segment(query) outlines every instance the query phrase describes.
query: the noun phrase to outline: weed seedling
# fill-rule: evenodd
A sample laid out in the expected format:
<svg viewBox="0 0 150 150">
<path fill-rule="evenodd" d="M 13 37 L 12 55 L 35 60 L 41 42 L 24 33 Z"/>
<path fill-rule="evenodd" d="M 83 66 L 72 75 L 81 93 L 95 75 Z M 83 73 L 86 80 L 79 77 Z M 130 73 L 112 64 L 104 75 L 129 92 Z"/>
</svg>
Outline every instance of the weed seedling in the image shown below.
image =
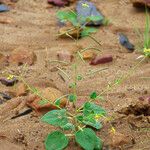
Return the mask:
<svg viewBox="0 0 150 150">
<path fill-rule="evenodd" d="M 100 106 L 96 104 L 95 105 L 95 101 L 99 99 L 98 95 L 95 91 L 90 94 L 88 98 L 81 107 L 77 107 L 78 99 L 77 89 L 78 87 L 78 82 L 79 82 L 84 79 L 84 75 L 78 74 L 77 64 L 73 64 L 73 72 L 74 72 L 72 77 L 73 81 L 69 86 L 70 87 L 72 92 L 67 95 L 68 102 L 70 107 L 62 108 L 60 108 L 60 104 L 61 98 L 58 98 L 53 105 L 57 106 L 58 110 L 53 110 L 45 114 L 41 119 L 42 121 L 59 128 L 59 130 L 49 133 L 45 141 L 45 144 L 46 150 L 60 150 L 65 148 L 68 144 L 70 139 L 75 139 L 76 143 L 78 143 L 83 149 L 88 150 L 101 150 L 102 148 L 102 141 L 95 133 L 94 128 L 98 130 L 102 128 L 101 119 L 102 118 L 106 115 L 106 111 Z M 79 52 L 76 52 L 76 57 L 81 59 L 82 56 L 79 55 Z M 61 70 L 64 75 L 69 76 Z"/>
<path fill-rule="evenodd" d="M 102 20 L 104 25 L 108 25 L 109 24 L 109 20 L 107 19 L 105 19 L 101 16 L 90 16 L 86 18 L 83 18 L 85 23 L 83 24 L 81 24 L 82 20 L 81 19 L 77 19 L 77 13 L 71 10 L 67 11 L 58 11 L 57 15 L 57 19 L 58 18 L 60 22 L 64 24 L 68 22 L 71 23 L 73 27 L 65 32 L 59 34 L 59 36 L 63 35 L 64 34 L 72 38 L 73 38 L 70 34 L 70 32 L 74 30 L 79 31 L 76 33 L 80 34 L 81 37 L 83 37 L 87 36 L 91 37 L 90 35 L 91 33 L 95 33 L 97 30 L 97 28 L 95 27 L 86 26 L 89 22 Z"/>
</svg>

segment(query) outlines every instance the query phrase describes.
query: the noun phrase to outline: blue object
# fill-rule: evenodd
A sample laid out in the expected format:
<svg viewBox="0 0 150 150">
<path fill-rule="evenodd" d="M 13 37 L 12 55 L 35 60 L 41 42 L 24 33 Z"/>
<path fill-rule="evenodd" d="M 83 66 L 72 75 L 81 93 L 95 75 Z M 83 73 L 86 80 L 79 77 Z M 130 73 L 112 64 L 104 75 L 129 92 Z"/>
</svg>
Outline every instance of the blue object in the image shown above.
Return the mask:
<svg viewBox="0 0 150 150">
<path fill-rule="evenodd" d="M 135 49 L 133 44 L 131 43 L 130 42 L 127 37 L 127 36 L 122 33 L 119 33 L 119 40 L 120 44 L 130 51 L 131 52 L 135 51 L 133 50 Z"/>
<path fill-rule="evenodd" d="M 93 25 L 97 26 L 102 25 L 104 17 L 101 13 L 101 12 L 98 11 L 96 7 L 93 3 L 86 0 L 82 0 L 78 2 L 76 7 L 77 15 L 78 22 L 82 25 L 86 24 L 87 25 Z M 87 19 L 90 17 L 95 17 L 99 19 L 96 19 L 94 22 L 94 20 L 87 23 Z"/>
<path fill-rule="evenodd" d="M 8 8 L 9 7 L 3 4 L 1 4 L 0 7 L 0 12 L 5 12 L 11 10 Z"/>
</svg>

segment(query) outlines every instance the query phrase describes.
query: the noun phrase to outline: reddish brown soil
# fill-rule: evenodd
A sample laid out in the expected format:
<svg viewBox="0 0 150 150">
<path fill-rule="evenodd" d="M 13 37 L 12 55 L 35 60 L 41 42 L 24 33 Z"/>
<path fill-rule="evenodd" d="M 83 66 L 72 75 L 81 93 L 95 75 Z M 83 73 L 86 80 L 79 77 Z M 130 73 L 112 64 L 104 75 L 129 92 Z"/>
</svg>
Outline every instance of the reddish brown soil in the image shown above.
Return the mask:
<svg viewBox="0 0 150 150">
<path fill-rule="evenodd" d="M 57 50 L 66 50 L 70 51 L 75 48 L 74 40 L 68 39 L 57 39 L 56 36 L 58 29 L 56 22 L 56 13 L 59 9 L 55 7 L 47 9 L 47 5 L 46 0 L 20 0 L 12 6 L 12 10 L 6 13 L 0 14 L 0 19 L 7 19 L 11 22 L 7 24 L 0 24 L 0 52 L 6 55 L 10 53 L 20 46 L 29 51 L 32 50 L 37 54 L 37 59 L 36 64 L 26 68 L 27 72 L 25 79 L 31 85 L 46 87 L 49 86 L 56 87 L 65 94 L 69 92 L 68 85 L 60 78 L 58 71 L 50 70 L 57 64 L 50 64 L 46 62 L 56 59 Z M 95 90 L 100 93 L 107 87 L 108 83 L 121 76 L 127 74 L 130 69 L 137 64 L 139 60 L 135 60 L 140 54 L 136 51 L 132 53 L 128 53 L 128 51 L 119 45 L 117 32 L 122 32 L 126 34 L 134 44 L 138 44 L 138 39 L 136 33 L 133 31 L 137 28 L 144 30 L 145 14 L 143 10 L 138 10 L 132 7 L 132 4 L 127 0 L 110 0 L 104 1 L 96 0 L 92 0 L 105 16 L 111 20 L 112 24 L 106 27 L 100 27 L 98 31 L 94 36 L 99 42 L 100 40 L 102 44 L 101 48 L 102 54 L 112 54 L 114 59 L 112 63 L 104 64 L 105 65 L 90 66 L 88 62 L 84 63 L 80 63 L 78 69 L 80 74 L 84 74 L 90 69 L 96 69 L 108 67 L 108 69 L 94 75 L 89 78 L 79 82 L 78 95 L 84 100 L 89 93 Z M 150 114 L 144 116 L 142 111 L 137 116 L 133 113 L 128 113 L 125 115 L 116 112 L 122 112 L 122 109 L 127 108 L 132 104 L 135 104 L 139 101 L 137 97 L 150 95 L 150 80 L 142 77 L 148 77 L 150 74 L 150 64 L 146 61 L 144 61 L 134 70 L 131 76 L 120 85 L 105 94 L 105 101 L 98 103 L 106 109 L 109 115 L 114 115 L 113 123 L 117 132 L 129 136 L 132 140 L 126 145 L 122 147 L 122 149 L 129 150 L 150 150 Z M 15 150 L 19 149 L 30 150 L 44 150 L 44 146 L 43 142 L 46 136 L 49 132 L 54 130 L 54 128 L 41 122 L 34 112 L 26 116 L 11 120 L 10 118 L 14 116 L 17 108 L 5 108 L 5 104 L 0 105 L 0 141 L 6 137 L 7 140 L 0 142 L 0 150 L 8 150 L 16 146 Z M 104 145 L 109 145 L 111 142 L 111 136 L 109 135 L 110 127 L 110 123 L 104 123 L 104 127 L 101 131 L 97 131 L 97 135 L 104 141 Z M 1 76 L 3 76 L 2 72 L 6 71 L 18 73 L 20 71 L 22 71 L 22 67 L 17 67 L 13 65 L 0 68 Z M 79 45 L 84 47 L 89 45 L 98 47 L 91 39 L 87 38 L 79 39 Z M 81 149 L 72 141 L 67 149 L 76 150 Z M 58 66 L 67 70 L 65 71 L 71 74 L 71 66 Z M 1 84 L 0 85 L 0 91 L 5 91 L 10 89 Z"/>
</svg>

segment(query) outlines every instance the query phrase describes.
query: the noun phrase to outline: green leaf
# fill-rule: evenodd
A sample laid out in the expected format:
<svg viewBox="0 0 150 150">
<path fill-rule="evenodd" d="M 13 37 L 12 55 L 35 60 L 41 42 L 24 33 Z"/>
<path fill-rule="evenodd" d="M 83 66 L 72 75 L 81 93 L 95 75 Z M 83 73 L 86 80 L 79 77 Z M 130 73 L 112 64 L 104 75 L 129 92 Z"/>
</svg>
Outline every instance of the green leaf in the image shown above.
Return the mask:
<svg viewBox="0 0 150 150">
<path fill-rule="evenodd" d="M 90 21 L 96 22 L 97 21 L 101 21 L 105 18 L 102 16 L 93 16 L 95 15 L 89 17 L 88 16 L 87 21 L 91 22 Z"/>
<path fill-rule="evenodd" d="M 107 26 L 111 23 L 109 19 L 105 18 L 103 20 L 103 25 L 106 26 Z"/>
<path fill-rule="evenodd" d="M 75 128 L 75 127 L 72 123 L 68 123 L 65 125 L 60 127 L 63 129 L 66 130 L 74 130 Z"/>
<path fill-rule="evenodd" d="M 58 11 L 57 13 L 57 17 L 61 22 L 65 22 L 68 21 L 70 22 L 75 26 L 79 25 L 78 24 L 77 20 L 77 16 L 76 12 L 72 11 Z"/>
<path fill-rule="evenodd" d="M 61 100 L 62 99 L 56 99 L 55 104 L 55 105 L 60 106 Z"/>
<path fill-rule="evenodd" d="M 88 27 L 84 27 L 81 33 L 81 37 L 84 37 L 90 35 L 92 33 L 98 32 L 97 31 L 97 29 L 96 28 Z"/>
<path fill-rule="evenodd" d="M 97 100 L 101 100 L 104 101 L 105 100 L 103 96 L 98 95 L 96 98 Z"/>
<path fill-rule="evenodd" d="M 73 94 L 70 94 L 68 97 L 69 101 L 71 102 L 75 102 L 77 98 L 77 96 Z"/>
<path fill-rule="evenodd" d="M 98 137 L 97 136 L 96 143 L 94 149 L 95 150 L 102 150 L 102 142 L 100 138 Z"/>
<path fill-rule="evenodd" d="M 97 115 L 95 114 L 105 116 L 106 115 L 106 111 L 101 107 L 95 104 L 90 102 L 87 102 L 84 104 L 83 113 L 85 116 L 89 116 L 90 114 L 94 114 Z"/>
<path fill-rule="evenodd" d="M 116 79 L 115 82 L 115 84 L 119 84 L 117 85 L 121 84 L 122 80 L 123 79 Z"/>
<path fill-rule="evenodd" d="M 53 110 L 45 114 L 41 119 L 42 121 L 52 125 L 55 126 L 62 126 L 67 124 L 68 122 L 67 115 L 66 114 L 66 110 L 64 109 L 60 109 L 62 110 Z"/>
<path fill-rule="evenodd" d="M 31 87 L 32 92 L 36 93 L 39 92 L 40 92 L 37 88 L 33 87 Z"/>
<path fill-rule="evenodd" d="M 82 80 L 84 78 L 80 75 L 78 75 L 77 78 L 78 81 Z"/>
<path fill-rule="evenodd" d="M 97 93 L 95 91 L 91 93 L 90 96 L 91 99 L 96 99 L 97 95 Z"/>
<path fill-rule="evenodd" d="M 64 134 L 59 131 L 55 131 L 51 133 L 50 133 L 47 137 L 44 144 L 45 144 L 46 150 L 61 150 L 65 148 L 68 144 L 68 137 L 64 136 L 66 135 Z"/>
<path fill-rule="evenodd" d="M 81 115 L 77 116 L 76 115 L 77 120 L 81 122 L 83 121 L 83 116 Z"/>
<path fill-rule="evenodd" d="M 96 145 L 96 143 L 97 137 L 95 133 L 92 129 L 88 128 L 84 128 L 83 130 L 80 130 L 75 133 L 75 139 L 76 141 L 83 149 L 88 150 L 94 150 L 94 149 Z"/>
<path fill-rule="evenodd" d="M 87 117 L 83 119 L 83 123 L 86 125 L 92 126 L 92 127 L 97 129 L 97 130 L 102 128 L 102 124 L 98 121 L 95 120 L 94 117 L 90 118 L 91 117 Z"/>
<path fill-rule="evenodd" d="M 69 88 L 75 88 L 76 87 L 76 83 L 71 83 L 69 86 Z"/>
<path fill-rule="evenodd" d="M 91 114 L 88 116 L 78 116 L 76 117 L 78 121 L 85 125 L 91 126 L 92 127 L 96 129 L 101 129 L 102 128 L 102 124 L 98 121 L 95 119 L 95 114 Z"/>
</svg>

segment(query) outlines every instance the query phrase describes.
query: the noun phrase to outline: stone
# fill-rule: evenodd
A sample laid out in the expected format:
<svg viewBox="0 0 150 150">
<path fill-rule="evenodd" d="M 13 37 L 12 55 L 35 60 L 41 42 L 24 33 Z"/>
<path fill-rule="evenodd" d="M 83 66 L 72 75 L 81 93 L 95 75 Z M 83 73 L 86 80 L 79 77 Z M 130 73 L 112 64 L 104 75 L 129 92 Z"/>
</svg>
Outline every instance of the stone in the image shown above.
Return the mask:
<svg viewBox="0 0 150 150">
<path fill-rule="evenodd" d="M 12 86 L 18 82 L 17 78 L 15 77 L 10 78 L 12 79 L 6 78 L 0 78 L 0 81 L 3 85 L 8 86 Z"/>
<path fill-rule="evenodd" d="M 72 62 L 73 58 L 73 55 L 68 51 L 61 51 L 57 52 L 57 54 L 58 60 L 68 62 Z"/>
<path fill-rule="evenodd" d="M 70 3 L 73 3 L 77 0 L 48 0 L 47 2 L 50 4 L 60 7 L 62 7 L 70 5 Z"/>
<path fill-rule="evenodd" d="M 48 3 L 51 4 L 55 5 L 59 7 L 62 7 L 66 5 L 69 5 L 69 0 L 48 0 Z"/>
<path fill-rule="evenodd" d="M 39 89 L 38 92 L 39 90 L 39 95 L 43 97 L 43 99 L 38 96 L 33 94 L 28 97 L 27 104 L 29 106 L 39 113 L 42 113 L 43 114 L 49 111 L 54 109 L 58 109 L 57 107 L 49 103 L 47 100 L 49 100 L 53 103 L 57 100 L 55 99 L 61 98 L 59 97 L 63 96 L 63 93 L 58 90 L 54 88 L 49 87 L 44 89 Z M 62 98 L 60 101 L 60 107 L 62 108 L 66 106 L 67 100 L 66 98 Z"/>
<path fill-rule="evenodd" d="M 6 12 L 10 10 L 7 5 L 4 4 L 0 4 L 0 14 L 2 12 Z"/>
<path fill-rule="evenodd" d="M 130 0 L 133 4 L 134 7 L 145 7 L 145 5 L 148 7 L 150 7 L 150 0 Z"/>
<path fill-rule="evenodd" d="M 13 22 L 14 21 L 10 18 L 3 17 L 5 18 L 0 18 L 0 23 L 3 24 L 9 24 Z"/>
<path fill-rule="evenodd" d="M 97 56 L 91 60 L 90 65 L 95 65 L 108 63 L 113 61 L 113 57 L 110 55 L 106 55 L 104 56 Z"/>
<path fill-rule="evenodd" d="M 93 58 L 97 55 L 92 51 L 86 51 L 82 53 L 83 59 L 88 60 Z"/>
<path fill-rule="evenodd" d="M 97 10 L 96 6 L 94 5 L 95 4 L 86 0 L 80 0 L 77 4 L 76 8 L 77 14 L 77 18 L 79 23 L 82 25 L 87 24 L 85 25 L 90 25 L 99 26 L 103 24 L 104 17 L 101 12 Z M 89 17 L 92 17 L 93 18 L 92 21 L 89 22 L 87 21 Z M 95 21 L 94 19 L 95 17 Z"/>
<path fill-rule="evenodd" d="M 22 64 L 32 65 L 34 64 L 37 58 L 36 54 L 32 51 L 29 51 L 28 49 L 28 51 L 23 48 L 19 48 L 15 50 L 8 56 L 8 62 L 11 64 L 24 65 Z"/>
<path fill-rule="evenodd" d="M 133 52 L 135 49 L 134 45 L 130 42 L 126 35 L 122 34 L 124 33 L 119 33 L 119 41 L 121 45 L 125 47 L 125 48 L 129 50 L 129 52 Z"/>
</svg>

